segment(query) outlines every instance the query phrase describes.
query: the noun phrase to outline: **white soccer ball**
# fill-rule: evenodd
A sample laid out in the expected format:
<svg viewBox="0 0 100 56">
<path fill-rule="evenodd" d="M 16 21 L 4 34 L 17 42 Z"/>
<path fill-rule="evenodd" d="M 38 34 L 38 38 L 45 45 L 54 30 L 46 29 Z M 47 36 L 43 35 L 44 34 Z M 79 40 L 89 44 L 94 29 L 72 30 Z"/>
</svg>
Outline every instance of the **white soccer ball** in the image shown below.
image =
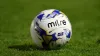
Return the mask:
<svg viewBox="0 0 100 56">
<path fill-rule="evenodd" d="M 58 10 L 54 9 L 47 9 L 49 10 L 45 10 L 41 12 L 36 16 L 32 22 L 30 30 L 32 38 L 34 42 L 38 47 L 43 48 L 50 48 L 51 49 L 59 47 L 64 45 L 69 42 L 70 38 L 71 38 L 72 32 L 71 24 L 68 18 L 65 14 Z"/>
</svg>

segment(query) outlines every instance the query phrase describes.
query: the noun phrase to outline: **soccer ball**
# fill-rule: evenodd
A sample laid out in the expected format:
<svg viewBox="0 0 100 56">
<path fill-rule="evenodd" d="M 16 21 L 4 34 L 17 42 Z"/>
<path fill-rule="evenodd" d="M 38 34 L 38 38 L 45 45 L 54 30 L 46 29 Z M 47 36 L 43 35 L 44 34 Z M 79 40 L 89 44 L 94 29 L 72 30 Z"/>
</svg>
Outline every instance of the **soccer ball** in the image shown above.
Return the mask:
<svg viewBox="0 0 100 56">
<path fill-rule="evenodd" d="M 32 22 L 30 29 L 31 35 L 34 42 L 37 46 L 41 48 L 52 49 L 56 49 L 58 47 L 64 46 L 65 44 L 69 42 L 70 38 L 71 38 L 72 32 L 71 24 L 67 16 L 62 12 L 58 10 L 54 9 L 49 9 L 47 10 L 41 11 L 34 19 Z"/>
</svg>

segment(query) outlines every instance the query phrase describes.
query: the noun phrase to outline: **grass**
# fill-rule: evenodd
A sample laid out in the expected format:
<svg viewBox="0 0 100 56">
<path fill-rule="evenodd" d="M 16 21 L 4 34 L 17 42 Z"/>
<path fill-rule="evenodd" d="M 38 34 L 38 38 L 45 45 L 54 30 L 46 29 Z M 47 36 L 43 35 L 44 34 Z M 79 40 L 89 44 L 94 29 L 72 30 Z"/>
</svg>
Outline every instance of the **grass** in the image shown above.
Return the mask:
<svg viewBox="0 0 100 56">
<path fill-rule="evenodd" d="M 100 54 L 100 20 L 100 1 L 98 0 L 49 0 L 51 1 L 45 0 L 1 0 L 0 3 L 0 56 L 42 56 L 40 55 L 47 56 L 99 56 Z M 30 34 L 29 29 L 30 31 L 30 25 L 34 17 L 41 11 L 45 9 L 52 9 L 50 8 L 58 9 L 62 11 L 68 16 L 70 20 L 72 25 L 73 33 L 72 37 L 69 43 L 65 45 L 66 46 L 58 50 L 41 50 L 36 48 L 33 44 Z"/>
</svg>

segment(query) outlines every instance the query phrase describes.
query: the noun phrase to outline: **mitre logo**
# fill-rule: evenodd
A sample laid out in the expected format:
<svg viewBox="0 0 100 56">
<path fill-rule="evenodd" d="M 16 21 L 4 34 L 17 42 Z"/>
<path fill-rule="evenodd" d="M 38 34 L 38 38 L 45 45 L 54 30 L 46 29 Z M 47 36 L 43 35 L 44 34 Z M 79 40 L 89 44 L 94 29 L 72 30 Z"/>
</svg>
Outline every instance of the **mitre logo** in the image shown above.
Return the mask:
<svg viewBox="0 0 100 56">
<path fill-rule="evenodd" d="M 66 21 L 64 20 L 56 20 L 53 22 L 51 22 L 47 24 L 48 26 L 48 28 L 59 26 L 64 25 L 66 25 Z"/>
</svg>

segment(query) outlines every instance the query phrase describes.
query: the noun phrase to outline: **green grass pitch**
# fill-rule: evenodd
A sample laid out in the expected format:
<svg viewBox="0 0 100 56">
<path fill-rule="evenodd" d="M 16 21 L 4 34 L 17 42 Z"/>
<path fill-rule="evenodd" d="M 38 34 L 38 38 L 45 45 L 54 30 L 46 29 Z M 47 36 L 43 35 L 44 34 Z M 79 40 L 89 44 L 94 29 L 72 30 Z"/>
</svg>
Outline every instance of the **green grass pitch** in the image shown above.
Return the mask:
<svg viewBox="0 0 100 56">
<path fill-rule="evenodd" d="M 100 56 L 100 0 L 0 0 L 0 56 Z M 32 41 L 30 34 L 30 26 L 33 19 L 39 12 L 45 9 L 53 9 L 58 9 L 65 13 L 68 17 L 72 25 L 73 33 L 72 32 L 72 37 L 69 43 L 64 46 L 63 48 L 56 50 L 40 50 L 35 48 Z"/>
</svg>

